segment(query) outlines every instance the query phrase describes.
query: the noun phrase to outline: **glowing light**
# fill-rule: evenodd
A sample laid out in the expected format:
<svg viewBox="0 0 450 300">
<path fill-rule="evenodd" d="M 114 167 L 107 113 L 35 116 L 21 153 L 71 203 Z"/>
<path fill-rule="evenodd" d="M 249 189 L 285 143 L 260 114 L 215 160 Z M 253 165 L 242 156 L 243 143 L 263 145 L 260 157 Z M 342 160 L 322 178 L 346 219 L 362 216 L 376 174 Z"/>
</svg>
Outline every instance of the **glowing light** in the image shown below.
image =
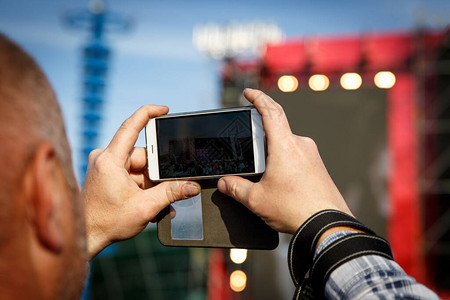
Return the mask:
<svg viewBox="0 0 450 300">
<path fill-rule="evenodd" d="M 262 22 L 257 21 L 249 23 L 232 22 L 228 24 L 210 23 L 203 25 L 195 25 L 193 32 L 193 43 L 198 49 L 214 59 L 221 59 L 227 57 L 234 57 L 240 54 L 253 54 L 255 55 L 261 51 L 262 46 L 269 44 L 281 42 L 284 38 L 284 34 L 279 26 L 272 22 Z"/>
<path fill-rule="evenodd" d="M 311 76 L 309 80 L 309 86 L 312 90 L 317 91 L 322 91 L 326 90 L 329 86 L 329 80 L 327 76 L 321 74 L 318 74 Z"/>
<path fill-rule="evenodd" d="M 374 80 L 375 85 L 379 88 L 386 89 L 392 88 L 395 85 L 396 79 L 395 75 L 391 72 L 387 71 L 381 71 L 383 72 L 379 72 L 375 75 Z"/>
<path fill-rule="evenodd" d="M 298 81 L 296 77 L 291 75 L 283 75 L 285 76 L 281 76 L 278 80 L 278 85 L 279 89 L 283 92 L 293 92 L 297 90 L 298 86 Z"/>
<path fill-rule="evenodd" d="M 246 274 L 243 271 L 239 270 L 235 270 L 230 276 L 230 286 L 232 290 L 236 292 L 240 292 L 244 290 L 246 288 L 247 278 Z"/>
<path fill-rule="evenodd" d="M 359 88 L 361 88 L 360 87 L 362 83 L 362 79 L 360 75 L 356 73 L 347 73 L 343 74 L 340 80 L 341 85 L 344 89 L 349 90 L 355 90 Z"/>
<path fill-rule="evenodd" d="M 236 264 L 241 264 L 246 260 L 247 256 L 247 250 L 245 249 L 231 249 L 230 252 L 230 259 Z"/>
</svg>

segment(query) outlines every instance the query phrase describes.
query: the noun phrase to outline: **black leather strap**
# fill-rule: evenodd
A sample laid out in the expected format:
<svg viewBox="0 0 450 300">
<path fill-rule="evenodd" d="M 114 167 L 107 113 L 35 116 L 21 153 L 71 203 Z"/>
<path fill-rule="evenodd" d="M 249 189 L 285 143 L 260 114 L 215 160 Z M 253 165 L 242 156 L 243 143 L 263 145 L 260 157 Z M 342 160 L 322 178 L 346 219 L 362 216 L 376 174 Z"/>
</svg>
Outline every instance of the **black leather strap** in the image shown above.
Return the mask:
<svg viewBox="0 0 450 300">
<path fill-rule="evenodd" d="M 315 300 L 324 299 L 322 298 L 317 296 L 312 287 L 312 283 L 310 279 L 311 278 L 305 278 L 302 283 L 301 286 L 297 287 L 294 296 L 293 295 L 293 300 Z"/>
<path fill-rule="evenodd" d="M 342 212 L 335 210 L 323 210 L 310 217 L 297 231 L 294 235 L 291 241 L 288 254 L 288 263 L 292 279 L 297 287 L 304 279 L 306 274 L 311 267 L 317 242 L 320 236 L 327 230 L 334 227 L 343 226 L 354 228 L 374 235 L 374 232 L 354 218 Z"/>
<path fill-rule="evenodd" d="M 363 255 L 379 255 L 389 259 L 393 260 L 391 249 L 388 242 L 384 239 L 378 236 L 360 233 L 356 233 L 338 240 L 323 250 L 316 258 L 310 272 L 310 276 L 312 283 L 313 290 L 323 295 L 324 287 L 326 282 L 332 271 L 333 271 L 341 265 L 348 261 Z"/>
</svg>

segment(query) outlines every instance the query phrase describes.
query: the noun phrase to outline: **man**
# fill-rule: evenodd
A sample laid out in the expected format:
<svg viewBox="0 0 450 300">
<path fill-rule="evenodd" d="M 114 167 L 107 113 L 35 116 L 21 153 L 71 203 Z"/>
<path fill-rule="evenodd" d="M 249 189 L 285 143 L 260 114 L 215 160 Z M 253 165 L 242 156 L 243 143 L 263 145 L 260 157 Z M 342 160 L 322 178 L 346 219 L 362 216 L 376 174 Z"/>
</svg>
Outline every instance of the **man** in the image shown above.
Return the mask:
<svg viewBox="0 0 450 300">
<path fill-rule="evenodd" d="M 200 190 L 199 184 L 185 181 L 163 183 L 153 187 L 142 172 L 145 168 L 145 154 L 142 149 L 133 149 L 139 132 L 150 117 L 167 113 L 167 107 L 147 105 L 143 107 L 123 124 L 107 149 L 93 152 L 90 159 L 90 164 L 82 199 L 73 172 L 69 145 L 66 137 L 62 115 L 54 93 L 47 79 L 33 59 L 6 37 L 0 34 L 0 156 L 1 165 L 0 186 L 1 190 L 0 197 L 0 297 L 11 299 L 79 299 L 87 271 L 87 262 L 106 246 L 115 241 L 132 237 L 144 229 L 147 223 L 155 217 L 158 212 L 172 202 L 198 194 Z M 86 208 L 86 227 L 85 222 L 85 204 Z M 86 246 L 86 231 L 88 237 Z"/>
<path fill-rule="evenodd" d="M 2 163 L 0 204 L 2 205 L 0 221 L 0 295 L 5 298 L 24 299 L 71 299 L 79 297 L 87 270 L 87 262 L 109 244 L 137 235 L 161 210 L 172 202 L 199 194 L 200 188 L 197 183 L 188 181 L 167 182 L 154 185 L 146 175 L 146 156 L 144 148 L 134 148 L 138 135 L 150 118 L 167 113 L 168 109 L 163 106 L 145 105 L 124 122 L 106 149 L 93 151 L 89 158 L 89 164 L 81 197 L 73 174 L 70 152 L 60 111 L 54 94 L 42 71 L 27 54 L 7 38 L 0 35 L 0 136 L 2 143 L 0 147 L 0 159 Z M 297 255 L 299 237 L 311 220 L 328 208 L 347 218 L 343 225 L 327 229 L 328 224 L 323 225 L 312 250 L 317 254 L 316 262 L 345 235 L 368 230 L 363 226 L 355 225 L 347 205 L 329 176 L 311 139 L 295 136 L 291 132 L 285 115 L 280 106 L 267 96 L 257 90 L 245 90 L 245 95 L 255 106 L 262 115 L 268 143 L 267 169 L 260 182 L 253 183 L 238 177 L 225 177 L 218 182 L 219 190 L 233 197 L 248 207 L 277 231 L 295 233 L 290 264 L 296 282 L 299 265 L 292 262 L 304 258 Z M 325 296 L 345 298 L 365 296 L 380 296 L 379 291 L 388 291 L 388 297 L 436 297 L 433 293 L 410 278 L 395 263 L 386 263 L 383 256 L 372 255 L 377 262 L 375 267 L 365 263 L 365 272 L 385 270 L 395 272 L 374 283 L 367 278 L 355 277 L 352 263 L 368 256 L 359 257 L 343 264 L 331 274 L 326 282 Z M 315 293 L 321 297 L 324 291 L 316 288 Z M 338 282 L 343 276 L 348 282 Z M 393 284 L 395 288 L 388 286 L 386 282 Z"/>
<path fill-rule="evenodd" d="M 329 299 L 420 299 L 438 299 L 434 293 L 410 277 L 393 261 L 388 244 L 352 217 L 352 213 L 328 173 L 320 157 L 316 144 L 309 138 L 297 136 L 292 133 L 282 107 L 265 94 L 256 90 L 246 89 L 243 94 L 261 113 L 266 134 L 268 151 L 265 173 L 259 182 L 255 183 L 236 176 L 222 177 L 218 183 L 218 189 L 242 203 L 260 217 L 270 226 L 277 231 L 294 234 L 290 247 L 288 261 L 292 277 L 297 287 L 295 298 L 300 299 L 310 299 L 311 295 L 320 298 L 325 297 Z M 309 282 L 303 278 L 308 270 L 310 274 Z"/>
</svg>

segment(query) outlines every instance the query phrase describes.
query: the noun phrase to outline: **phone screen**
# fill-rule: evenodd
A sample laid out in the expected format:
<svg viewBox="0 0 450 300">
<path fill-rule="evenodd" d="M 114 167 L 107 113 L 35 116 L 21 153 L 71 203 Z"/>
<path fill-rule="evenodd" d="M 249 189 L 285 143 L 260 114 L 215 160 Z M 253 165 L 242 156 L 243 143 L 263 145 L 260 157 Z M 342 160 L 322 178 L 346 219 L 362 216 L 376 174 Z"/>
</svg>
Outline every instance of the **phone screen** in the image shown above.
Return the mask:
<svg viewBox="0 0 450 300">
<path fill-rule="evenodd" d="M 159 171 L 161 179 L 232 174 L 255 172 L 253 143 L 252 139 L 251 110 L 223 112 L 218 113 L 186 116 L 181 116 L 157 119 L 156 124 L 158 151 Z"/>
</svg>

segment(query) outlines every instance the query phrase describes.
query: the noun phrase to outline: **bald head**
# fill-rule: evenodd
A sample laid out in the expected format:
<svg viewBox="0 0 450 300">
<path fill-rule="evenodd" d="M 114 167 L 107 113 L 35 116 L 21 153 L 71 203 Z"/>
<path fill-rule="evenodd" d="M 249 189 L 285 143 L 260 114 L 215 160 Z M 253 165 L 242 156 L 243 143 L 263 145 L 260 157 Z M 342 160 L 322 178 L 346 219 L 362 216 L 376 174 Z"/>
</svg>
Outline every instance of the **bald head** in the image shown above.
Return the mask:
<svg viewBox="0 0 450 300">
<path fill-rule="evenodd" d="M 52 87 L 37 64 L 24 50 L 0 33 L 0 233 L 0 254 L 4 258 L 0 263 L 0 273 L 16 274 L 0 281 L 0 294 L 15 298 L 35 298 L 52 299 L 79 298 L 85 274 L 85 240 L 83 206 L 79 200 L 79 191 L 73 172 L 69 145 L 66 136 L 62 114 Z"/>
<path fill-rule="evenodd" d="M 43 72 L 33 59 L 29 55 L 13 42 L 6 37 L 0 34 L 0 111 L 2 128 L 9 132 L 19 129 L 26 129 L 34 136 L 30 137 L 27 135 L 28 141 L 39 139 L 47 139 L 56 143 L 65 139 L 65 135 L 62 116 L 59 106 L 52 88 Z"/>
<path fill-rule="evenodd" d="M 61 111 L 54 93 L 46 77 L 40 68 L 32 58 L 16 44 L 0 33 L 0 163 L 0 204 L 2 208 L 0 212 L 0 248 L 6 236 L 3 224 L 8 224 L 12 217 L 13 199 L 17 188 L 20 188 L 20 178 L 37 145 L 43 141 L 48 141 L 54 145 L 58 157 L 64 165 L 71 169 L 70 157 L 67 153 L 69 148 L 65 133 Z"/>
</svg>

